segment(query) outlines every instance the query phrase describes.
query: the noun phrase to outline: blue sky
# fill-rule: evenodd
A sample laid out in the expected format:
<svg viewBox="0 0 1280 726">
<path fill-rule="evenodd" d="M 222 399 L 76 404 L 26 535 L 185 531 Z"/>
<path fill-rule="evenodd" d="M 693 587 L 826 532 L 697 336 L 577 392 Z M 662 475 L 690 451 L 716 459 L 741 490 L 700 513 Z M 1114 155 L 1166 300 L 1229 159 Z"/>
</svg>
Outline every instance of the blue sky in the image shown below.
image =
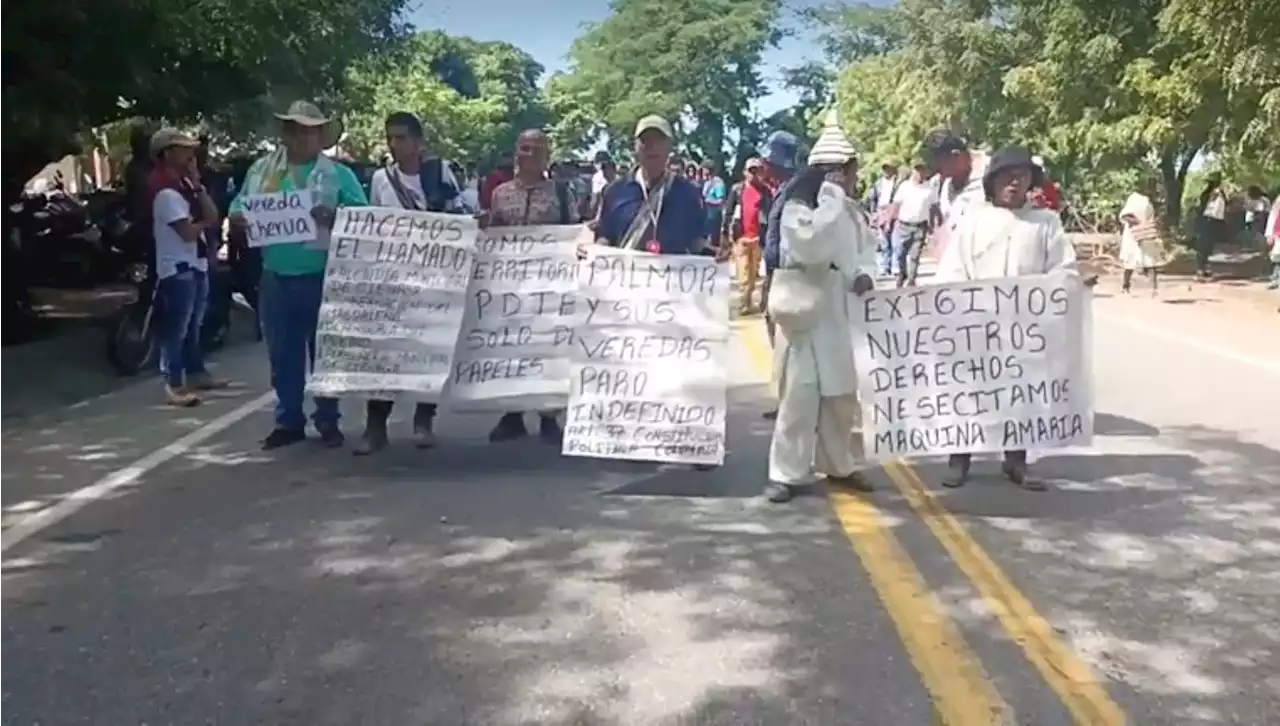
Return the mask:
<svg viewBox="0 0 1280 726">
<path fill-rule="evenodd" d="M 540 3 L 517 0 L 426 0 L 410 13 L 410 20 L 417 29 L 440 29 L 452 35 L 466 35 L 478 40 L 503 40 L 521 47 L 547 68 L 549 73 L 567 68 L 567 54 L 572 40 L 580 34 L 582 23 L 599 21 L 608 16 L 608 0 L 556 0 Z M 795 102 L 794 96 L 777 86 L 779 69 L 798 64 L 806 58 L 818 59 L 821 53 L 810 34 L 800 32 L 766 54 L 763 72 L 773 92 L 758 104 L 757 109 L 764 116 Z M 820 4 L 818 0 L 794 0 L 787 5 L 792 8 Z M 794 15 L 788 10 L 787 18 L 793 26 Z"/>
</svg>

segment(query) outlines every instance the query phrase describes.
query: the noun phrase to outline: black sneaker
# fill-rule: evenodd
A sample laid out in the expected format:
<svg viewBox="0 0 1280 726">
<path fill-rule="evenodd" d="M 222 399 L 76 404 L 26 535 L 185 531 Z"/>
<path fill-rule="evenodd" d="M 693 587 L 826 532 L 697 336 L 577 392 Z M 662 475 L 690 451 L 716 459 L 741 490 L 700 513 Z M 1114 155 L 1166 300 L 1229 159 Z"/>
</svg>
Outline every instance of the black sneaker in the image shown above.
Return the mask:
<svg viewBox="0 0 1280 726">
<path fill-rule="evenodd" d="M 337 426 L 323 428 L 319 430 L 321 444 L 327 448 L 339 448 L 345 443 L 345 437 Z"/>
<path fill-rule="evenodd" d="M 389 444 L 387 431 L 385 426 L 370 425 L 366 428 L 359 441 L 353 449 L 353 455 L 362 456 L 373 454 L 385 449 Z"/>
<path fill-rule="evenodd" d="M 305 431 L 301 429 L 284 428 L 278 427 L 271 431 L 261 444 L 262 451 L 271 450 L 280 448 L 305 441 L 306 437 Z"/>
<path fill-rule="evenodd" d="M 523 413 L 507 413 L 502 416 L 497 424 L 489 433 L 489 439 L 490 443 L 509 441 L 525 437 L 528 433 L 524 421 Z"/>
</svg>

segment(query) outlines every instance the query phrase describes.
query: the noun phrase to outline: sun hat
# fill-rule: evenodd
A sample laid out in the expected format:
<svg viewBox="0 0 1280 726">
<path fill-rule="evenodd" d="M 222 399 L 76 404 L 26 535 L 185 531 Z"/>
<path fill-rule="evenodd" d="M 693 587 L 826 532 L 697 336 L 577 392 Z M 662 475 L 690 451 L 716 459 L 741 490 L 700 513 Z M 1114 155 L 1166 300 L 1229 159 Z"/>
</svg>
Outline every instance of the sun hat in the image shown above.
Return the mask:
<svg viewBox="0 0 1280 726">
<path fill-rule="evenodd" d="M 638 139 L 645 131 L 652 130 L 657 130 L 669 139 L 674 139 L 674 134 L 671 124 L 664 118 L 658 115 L 649 115 L 644 117 L 637 123 L 634 135 Z"/>
<path fill-rule="evenodd" d="M 823 128 L 808 158 L 809 165 L 843 165 L 857 157 L 857 152 L 840 125 L 838 112 L 834 107 L 828 113 L 824 121 Z"/>
<path fill-rule="evenodd" d="M 324 149 L 334 146 L 340 140 L 344 128 L 342 123 L 339 119 L 326 117 L 315 104 L 308 101 L 301 100 L 293 102 L 285 113 L 277 113 L 273 115 L 279 120 L 291 122 L 308 127 L 322 127 L 322 145 Z"/>
<path fill-rule="evenodd" d="M 995 177 L 1001 172 L 1008 170 L 1020 168 L 1030 169 L 1032 176 L 1031 188 L 1043 187 L 1045 180 L 1045 175 L 1042 169 L 1034 163 L 1032 155 L 1025 149 L 1017 147 L 1009 147 L 996 151 L 990 158 L 983 176 L 983 186 L 988 200 L 993 196 Z"/>
<path fill-rule="evenodd" d="M 167 127 L 158 130 L 151 135 L 149 142 L 150 155 L 154 158 L 167 149 L 176 146 L 191 148 L 198 148 L 201 144 L 196 138 L 175 128 Z"/>
<path fill-rule="evenodd" d="M 799 164 L 799 151 L 800 143 L 798 138 L 790 132 L 779 130 L 770 134 L 766 139 L 762 153 L 763 161 L 772 167 L 788 171 L 795 171 Z"/>
</svg>

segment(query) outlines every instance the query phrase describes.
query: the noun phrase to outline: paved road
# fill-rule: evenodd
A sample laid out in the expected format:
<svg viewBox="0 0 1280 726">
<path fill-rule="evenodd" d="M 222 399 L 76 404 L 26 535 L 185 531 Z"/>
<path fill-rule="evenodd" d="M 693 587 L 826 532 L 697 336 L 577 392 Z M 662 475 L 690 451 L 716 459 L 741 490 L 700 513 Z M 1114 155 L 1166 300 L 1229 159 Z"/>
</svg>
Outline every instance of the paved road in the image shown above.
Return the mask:
<svg viewBox="0 0 1280 726">
<path fill-rule="evenodd" d="M 3 722 L 7 724 L 816 724 L 1265 724 L 1280 708 L 1280 567 L 1280 339 L 1277 318 L 1197 298 L 1182 302 L 1119 297 L 1103 289 L 1095 315 L 1096 446 L 1044 456 L 1035 466 L 1053 481 L 1048 493 L 1019 492 L 988 476 L 955 493 L 936 488 L 937 464 L 894 465 L 873 475 L 880 489 L 868 498 L 833 491 L 775 508 L 756 499 L 766 465 L 767 358 L 758 321 L 742 323 L 734 338 L 729 463 L 715 472 L 561 458 L 533 441 L 489 446 L 485 417 L 451 416 L 441 421 L 444 446 L 425 454 L 401 445 L 370 461 L 308 445 L 264 455 L 255 445 L 270 423 L 262 350 L 252 345 L 224 355 L 220 370 L 243 384 L 197 410 L 167 411 L 152 381 L 5 428 L 4 438 Z"/>
</svg>

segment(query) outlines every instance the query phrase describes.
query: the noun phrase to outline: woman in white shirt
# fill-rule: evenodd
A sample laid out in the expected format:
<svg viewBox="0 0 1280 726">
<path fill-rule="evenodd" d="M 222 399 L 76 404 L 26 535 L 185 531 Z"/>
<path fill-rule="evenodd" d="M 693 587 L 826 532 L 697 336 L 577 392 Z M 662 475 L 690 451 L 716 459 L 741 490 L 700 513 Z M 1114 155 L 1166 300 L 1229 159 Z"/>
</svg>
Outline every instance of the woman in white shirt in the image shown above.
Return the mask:
<svg viewBox="0 0 1280 726">
<path fill-rule="evenodd" d="M 1122 292 L 1130 293 L 1133 274 L 1136 269 L 1150 277 L 1152 296 L 1157 292 L 1157 269 L 1164 264 L 1163 245 L 1156 226 L 1157 218 L 1155 208 L 1151 198 L 1155 187 L 1153 179 L 1144 179 L 1139 189 L 1127 198 L 1119 214 L 1122 228 L 1119 256 L 1123 269 Z"/>
</svg>

